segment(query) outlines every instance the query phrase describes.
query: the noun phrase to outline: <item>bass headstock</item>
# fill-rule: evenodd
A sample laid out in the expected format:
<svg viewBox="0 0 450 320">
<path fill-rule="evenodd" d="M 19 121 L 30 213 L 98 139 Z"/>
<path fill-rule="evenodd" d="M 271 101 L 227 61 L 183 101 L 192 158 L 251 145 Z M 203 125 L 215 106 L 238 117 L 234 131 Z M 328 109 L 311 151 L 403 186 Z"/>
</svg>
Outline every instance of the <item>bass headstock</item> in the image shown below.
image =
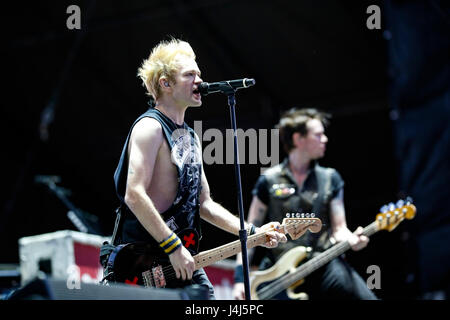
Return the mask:
<svg viewBox="0 0 450 320">
<path fill-rule="evenodd" d="M 380 213 L 376 217 L 376 222 L 380 230 L 386 230 L 391 231 L 395 229 L 405 218 L 410 220 L 414 218 L 416 213 L 416 207 L 412 204 L 412 200 L 409 196 L 406 200 L 399 200 L 396 204 L 392 203 L 385 205 L 380 209 Z"/>
<path fill-rule="evenodd" d="M 322 223 L 320 219 L 313 217 L 316 215 L 313 213 L 288 213 L 284 219 L 283 219 L 281 227 L 284 228 L 285 232 L 289 234 L 292 239 L 293 240 L 297 239 L 303 235 L 308 230 L 313 233 L 316 233 L 320 231 L 322 227 Z"/>
</svg>

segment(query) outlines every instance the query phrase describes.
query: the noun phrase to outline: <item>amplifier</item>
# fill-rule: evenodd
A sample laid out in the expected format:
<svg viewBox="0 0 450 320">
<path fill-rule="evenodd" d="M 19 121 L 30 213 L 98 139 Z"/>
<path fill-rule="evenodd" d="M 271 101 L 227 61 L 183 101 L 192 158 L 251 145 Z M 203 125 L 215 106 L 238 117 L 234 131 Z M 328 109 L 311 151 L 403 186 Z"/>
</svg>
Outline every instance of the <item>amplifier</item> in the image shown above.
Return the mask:
<svg viewBox="0 0 450 320">
<path fill-rule="evenodd" d="M 50 277 L 55 279 L 66 280 L 71 279 L 77 282 L 88 283 L 97 283 L 103 278 L 103 270 L 99 260 L 100 247 L 104 241 L 109 241 L 109 238 L 70 230 L 64 230 L 51 233 L 19 238 L 19 254 L 20 264 L 21 284 L 24 284 L 33 279 L 40 273 L 43 273 Z"/>
</svg>

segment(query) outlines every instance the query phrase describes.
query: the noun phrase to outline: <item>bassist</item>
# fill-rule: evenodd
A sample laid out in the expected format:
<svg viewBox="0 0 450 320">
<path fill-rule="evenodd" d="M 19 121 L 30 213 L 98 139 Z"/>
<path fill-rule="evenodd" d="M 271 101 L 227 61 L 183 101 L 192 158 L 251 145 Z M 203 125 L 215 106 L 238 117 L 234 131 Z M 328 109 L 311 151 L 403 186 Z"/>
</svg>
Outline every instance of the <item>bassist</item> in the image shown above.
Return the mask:
<svg viewBox="0 0 450 320">
<path fill-rule="evenodd" d="M 265 220 L 281 221 L 286 213 L 299 212 L 312 212 L 328 227 L 322 228 L 321 232 L 315 234 L 309 233 L 299 239 L 281 244 L 276 248 L 267 252 L 261 262 L 260 269 L 264 270 L 269 268 L 286 252 L 296 246 L 312 247 L 312 255 L 322 252 L 334 242 L 349 241 L 353 250 L 359 250 L 365 247 L 369 241 L 368 237 L 361 234 L 363 229 L 360 227 L 353 233 L 347 228 L 343 197 L 343 180 L 335 169 L 322 167 L 316 161 L 323 157 L 328 139 L 324 131 L 330 116 L 315 109 L 291 109 L 282 116 L 278 125 L 281 141 L 288 156 L 282 163 L 266 171 L 258 180 L 253 191 L 253 199 L 249 210 L 248 221 L 260 226 Z M 366 284 L 356 272 L 343 258 L 339 257 L 333 260 L 307 278 L 300 288 L 308 294 L 310 299 L 376 299 L 373 293 L 367 288 Z M 241 256 L 238 255 L 233 294 L 236 299 L 243 299 L 244 288 L 242 278 Z M 249 250 L 249 262 L 254 252 Z M 287 297 L 278 295 L 279 300 Z"/>
</svg>

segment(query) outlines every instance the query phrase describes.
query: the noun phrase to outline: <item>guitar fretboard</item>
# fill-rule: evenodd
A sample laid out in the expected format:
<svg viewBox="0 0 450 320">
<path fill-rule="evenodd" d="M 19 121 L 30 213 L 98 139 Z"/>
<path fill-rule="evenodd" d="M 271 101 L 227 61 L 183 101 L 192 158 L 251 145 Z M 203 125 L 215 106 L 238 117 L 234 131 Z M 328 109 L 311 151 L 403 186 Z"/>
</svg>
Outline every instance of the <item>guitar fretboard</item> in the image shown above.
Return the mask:
<svg viewBox="0 0 450 320">
<path fill-rule="evenodd" d="M 195 265 L 195 269 L 197 270 L 237 254 L 241 252 L 242 244 L 240 240 L 236 240 L 228 244 L 221 246 L 217 248 L 202 252 L 194 256 Z M 254 234 L 256 235 L 249 236 L 247 240 L 247 248 L 252 248 L 265 243 L 266 239 L 266 234 Z"/>
</svg>

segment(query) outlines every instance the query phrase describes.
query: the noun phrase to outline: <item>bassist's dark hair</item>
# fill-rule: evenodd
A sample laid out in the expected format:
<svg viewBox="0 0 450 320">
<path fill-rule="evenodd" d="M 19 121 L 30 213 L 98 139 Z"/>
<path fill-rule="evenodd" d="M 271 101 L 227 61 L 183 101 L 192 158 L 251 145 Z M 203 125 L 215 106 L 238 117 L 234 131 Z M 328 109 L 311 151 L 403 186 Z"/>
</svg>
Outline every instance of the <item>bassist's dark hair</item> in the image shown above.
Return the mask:
<svg viewBox="0 0 450 320">
<path fill-rule="evenodd" d="M 284 149 L 287 154 L 294 148 L 292 138 L 293 134 L 297 132 L 304 136 L 307 134 L 307 122 L 312 119 L 320 120 L 324 127 L 327 127 L 331 118 L 330 114 L 320 111 L 314 108 L 306 108 L 300 109 L 296 108 L 292 108 L 287 111 L 283 113 L 278 124 L 276 126 L 279 130 L 280 139 Z"/>
</svg>

